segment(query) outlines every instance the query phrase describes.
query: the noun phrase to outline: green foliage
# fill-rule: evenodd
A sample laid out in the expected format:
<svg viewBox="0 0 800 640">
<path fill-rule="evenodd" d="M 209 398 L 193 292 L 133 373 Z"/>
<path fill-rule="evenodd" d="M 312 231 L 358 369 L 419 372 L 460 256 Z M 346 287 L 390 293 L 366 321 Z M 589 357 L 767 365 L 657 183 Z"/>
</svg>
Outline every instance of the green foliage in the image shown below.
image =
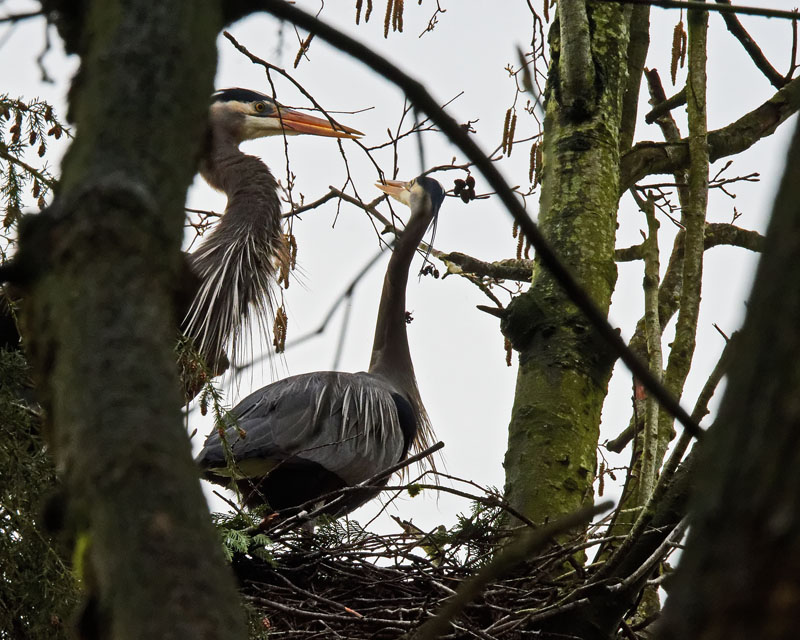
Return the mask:
<svg viewBox="0 0 800 640">
<path fill-rule="evenodd" d="M 415 484 L 412 484 L 407 487 L 407 491 L 409 495 L 409 496 L 413 498 L 417 496 L 421 493 L 422 489 L 419 485 Z"/>
<path fill-rule="evenodd" d="M 52 139 L 58 140 L 64 135 L 69 136 L 69 132 L 57 119 L 51 106 L 37 98 L 28 102 L 10 97 L 6 94 L 0 94 L 0 194 L 5 212 L 2 221 L 3 228 L 8 229 L 19 220 L 27 190 L 40 209 L 45 207 L 47 196 L 55 181 L 45 162 L 38 168 L 32 165 L 29 157 L 43 158 Z"/>
<path fill-rule="evenodd" d="M 182 335 L 178 340 L 174 350 L 180 373 L 180 377 L 184 395 L 184 399 L 187 404 L 199 394 L 199 405 L 202 415 L 206 415 L 210 402 L 215 406 L 221 403 L 221 392 L 213 386 L 211 382 L 214 377 L 206 365 L 191 339 Z"/>
<path fill-rule="evenodd" d="M 212 520 L 220 536 L 225 556 L 229 563 L 233 558 L 234 554 L 246 554 L 273 563 L 273 557 L 271 549 L 272 541 L 260 531 L 258 527 L 263 517 L 261 508 L 246 512 L 242 511 L 230 513 L 212 513 Z"/>
<path fill-rule="evenodd" d="M 50 536 L 41 529 L 40 513 L 44 499 L 53 492 L 56 485 L 55 471 L 40 435 L 41 421 L 37 407 L 25 397 L 29 394 L 27 365 L 21 353 L 0 350 L 0 479 L 0 610 L 0 639 L 21 640 L 68 638 L 66 622 L 78 598 L 78 586 Z"/>
<path fill-rule="evenodd" d="M 459 514 L 455 525 L 446 532 L 437 534 L 437 544 L 443 547 L 448 544 L 461 555 L 462 565 L 476 569 L 484 565 L 492 558 L 498 542 L 498 536 L 502 537 L 498 530 L 504 510 L 498 506 L 488 506 L 481 502 L 475 501 L 470 504 L 470 515 Z M 499 496 L 499 490 L 492 488 L 492 492 Z"/>
<path fill-rule="evenodd" d="M 231 445 L 228 439 L 228 429 L 235 426 L 239 437 L 246 437 L 246 432 L 238 426 L 237 418 L 226 406 L 223 392 L 211 381 L 205 383 L 199 396 L 199 405 L 202 415 L 206 415 L 210 409 L 212 413 L 215 428 L 219 433 L 228 472 L 231 478 L 242 477 L 238 469 Z M 228 488 L 235 493 L 237 500 L 241 503 L 242 497 L 236 482 L 232 481 Z"/>
</svg>

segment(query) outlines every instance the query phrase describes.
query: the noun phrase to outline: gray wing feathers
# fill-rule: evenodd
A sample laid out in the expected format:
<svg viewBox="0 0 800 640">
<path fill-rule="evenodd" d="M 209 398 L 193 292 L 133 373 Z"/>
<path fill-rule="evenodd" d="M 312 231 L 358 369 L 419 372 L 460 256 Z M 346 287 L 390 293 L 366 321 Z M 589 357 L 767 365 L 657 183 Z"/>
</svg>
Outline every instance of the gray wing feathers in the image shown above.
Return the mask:
<svg viewBox="0 0 800 640">
<path fill-rule="evenodd" d="M 230 427 L 226 433 L 235 457 L 239 461 L 255 458 L 270 459 L 278 462 L 290 459 L 307 460 L 321 465 L 338 476 L 349 485 L 358 484 L 399 461 L 404 449 L 404 439 L 392 393 L 397 391 L 379 377 L 366 373 L 316 372 L 287 378 L 269 385 L 247 397 L 232 410 L 246 436 L 240 439 L 236 427 Z M 197 460 L 205 467 L 225 466 L 223 450 L 219 435 L 215 430 L 207 440 Z"/>
</svg>

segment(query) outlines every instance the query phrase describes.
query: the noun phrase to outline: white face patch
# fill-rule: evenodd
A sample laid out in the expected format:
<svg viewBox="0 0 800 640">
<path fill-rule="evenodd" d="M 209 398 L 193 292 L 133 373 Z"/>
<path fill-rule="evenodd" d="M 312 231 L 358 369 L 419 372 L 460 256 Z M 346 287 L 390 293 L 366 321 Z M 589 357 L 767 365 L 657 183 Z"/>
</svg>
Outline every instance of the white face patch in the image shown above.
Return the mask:
<svg viewBox="0 0 800 640">
<path fill-rule="evenodd" d="M 281 121 L 277 116 L 258 116 L 245 114 L 244 124 L 242 128 L 242 139 L 247 140 L 274 135 L 280 135 L 283 133 L 288 136 L 293 135 L 298 135 L 298 132 L 291 129 L 286 125 L 282 130 Z"/>
<path fill-rule="evenodd" d="M 257 115 L 254 104 L 236 101 L 213 102 L 210 106 L 210 118 L 233 133 L 240 142 L 275 135 L 279 135 L 283 132 L 280 120 L 277 115 L 269 115 L 265 116 Z M 285 131 L 286 135 L 297 135 L 294 131 L 286 127 Z"/>
<path fill-rule="evenodd" d="M 400 202 L 405 205 L 410 207 L 411 197 L 411 192 L 408 187 L 408 183 L 406 183 L 403 188 L 398 191 L 389 194 L 392 198 Z"/>
<path fill-rule="evenodd" d="M 412 209 L 421 207 L 421 204 L 425 202 L 428 198 L 428 194 L 423 187 L 416 182 L 414 182 L 409 188 L 404 190 L 403 194 L 405 197 L 404 203 Z"/>
</svg>

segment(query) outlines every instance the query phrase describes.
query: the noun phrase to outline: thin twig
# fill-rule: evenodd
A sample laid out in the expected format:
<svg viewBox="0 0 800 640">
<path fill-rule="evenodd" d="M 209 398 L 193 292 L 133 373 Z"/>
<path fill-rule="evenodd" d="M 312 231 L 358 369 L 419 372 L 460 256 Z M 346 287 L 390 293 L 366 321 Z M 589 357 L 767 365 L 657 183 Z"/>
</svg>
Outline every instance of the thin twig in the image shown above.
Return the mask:
<svg viewBox="0 0 800 640">
<path fill-rule="evenodd" d="M 21 21 L 33 18 L 45 16 L 44 11 L 40 9 L 40 10 L 7 15 L 5 16 L 0 16 L 0 23 L 7 23 L 14 24 Z"/>
<path fill-rule="evenodd" d="M 787 79 L 780 74 L 769 62 L 761 49 L 742 25 L 735 13 L 729 12 L 723 12 L 722 15 L 728 29 L 740 42 L 756 66 L 761 71 L 774 87 L 779 89 L 786 84 Z M 723 5 L 731 5 L 730 0 L 716 0 L 717 3 Z"/>
</svg>

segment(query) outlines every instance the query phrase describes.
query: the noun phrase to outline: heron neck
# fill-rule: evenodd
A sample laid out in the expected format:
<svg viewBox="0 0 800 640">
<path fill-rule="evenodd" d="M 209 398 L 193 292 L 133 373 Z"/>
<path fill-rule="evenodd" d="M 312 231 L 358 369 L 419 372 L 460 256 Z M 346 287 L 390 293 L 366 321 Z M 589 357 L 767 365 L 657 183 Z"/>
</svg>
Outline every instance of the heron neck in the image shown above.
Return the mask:
<svg viewBox="0 0 800 640">
<path fill-rule="evenodd" d="M 258 230 L 263 231 L 266 226 L 274 233 L 280 226 L 280 203 L 277 193 L 277 182 L 268 167 L 258 158 L 244 153 L 238 147 L 239 141 L 223 132 L 213 132 L 212 151 L 204 158 L 199 172 L 212 187 L 226 194 L 228 198 L 225 214 L 218 225 L 218 229 L 245 226 L 250 231 Z"/>
<path fill-rule="evenodd" d="M 211 186 L 227 194 L 228 200 L 225 212 L 212 231 L 189 257 L 190 268 L 200 280 L 181 330 L 194 341 L 197 348 L 210 367 L 217 367 L 221 354 L 230 353 L 232 362 L 237 359 L 241 336 L 256 327 L 271 325 L 274 302 L 273 288 L 276 263 L 285 262 L 287 255 L 282 235 L 280 202 L 277 193 L 277 184 L 267 166 L 257 158 L 239 152 L 237 140 L 215 136 L 202 160 L 200 172 Z"/>
<path fill-rule="evenodd" d="M 412 214 L 406 227 L 396 244 L 386 270 L 378 313 L 369 372 L 382 375 L 410 394 L 416 394 L 416 384 L 407 336 L 406 309 L 406 291 L 410 266 L 416 250 L 431 220 L 430 216 L 422 214 Z"/>
</svg>

